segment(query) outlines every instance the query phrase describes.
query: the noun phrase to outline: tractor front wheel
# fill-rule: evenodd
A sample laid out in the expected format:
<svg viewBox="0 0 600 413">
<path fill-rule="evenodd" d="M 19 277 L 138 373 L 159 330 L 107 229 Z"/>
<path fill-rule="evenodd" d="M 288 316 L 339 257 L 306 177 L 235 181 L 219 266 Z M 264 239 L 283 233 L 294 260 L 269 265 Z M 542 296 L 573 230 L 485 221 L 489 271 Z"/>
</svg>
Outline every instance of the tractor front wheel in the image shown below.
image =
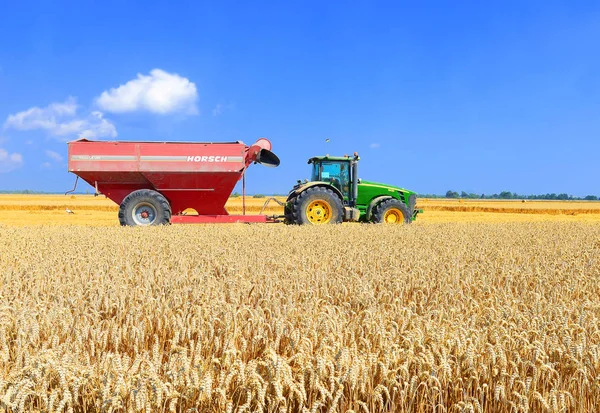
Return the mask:
<svg viewBox="0 0 600 413">
<path fill-rule="evenodd" d="M 378 204 L 375 208 L 373 214 L 373 222 L 377 223 L 396 224 L 411 224 L 411 215 L 407 206 L 402 202 L 396 199 L 387 199 Z"/>
<path fill-rule="evenodd" d="M 327 224 L 337 224 L 342 222 L 343 218 L 343 206 L 339 197 L 331 190 L 325 187 L 312 187 L 307 189 L 291 201 L 291 212 L 294 223 L 299 224 L 310 224 L 314 225 Z"/>
<path fill-rule="evenodd" d="M 137 190 L 129 194 L 123 201 L 120 206 L 119 213 L 119 221 L 122 226 L 146 226 L 165 225 L 170 223 L 171 215 L 171 209 L 168 201 L 163 195 L 155 191 L 146 189 Z"/>
</svg>

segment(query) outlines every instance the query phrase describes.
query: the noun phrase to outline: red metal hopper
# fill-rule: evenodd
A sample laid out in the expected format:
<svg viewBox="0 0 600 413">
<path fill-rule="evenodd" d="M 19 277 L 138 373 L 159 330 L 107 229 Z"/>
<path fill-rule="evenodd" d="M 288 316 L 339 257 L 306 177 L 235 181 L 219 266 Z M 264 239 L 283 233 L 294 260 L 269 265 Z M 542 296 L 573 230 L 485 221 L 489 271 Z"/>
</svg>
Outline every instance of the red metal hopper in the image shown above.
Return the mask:
<svg viewBox="0 0 600 413">
<path fill-rule="evenodd" d="M 173 222 L 264 222 L 268 219 L 264 216 L 230 216 L 224 206 L 236 184 L 242 177 L 247 167 L 253 162 L 272 167 L 279 166 L 279 159 L 271 151 L 272 146 L 269 140 L 262 138 L 249 147 L 240 141 L 223 143 L 193 142 L 153 142 L 93 141 L 82 139 L 68 143 L 68 170 L 87 182 L 116 203 L 121 204 L 126 197 L 134 191 L 144 189 L 153 190 L 163 195 L 170 205 Z M 179 215 L 187 208 L 194 208 L 200 216 L 183 216 Z"/>
</svg>

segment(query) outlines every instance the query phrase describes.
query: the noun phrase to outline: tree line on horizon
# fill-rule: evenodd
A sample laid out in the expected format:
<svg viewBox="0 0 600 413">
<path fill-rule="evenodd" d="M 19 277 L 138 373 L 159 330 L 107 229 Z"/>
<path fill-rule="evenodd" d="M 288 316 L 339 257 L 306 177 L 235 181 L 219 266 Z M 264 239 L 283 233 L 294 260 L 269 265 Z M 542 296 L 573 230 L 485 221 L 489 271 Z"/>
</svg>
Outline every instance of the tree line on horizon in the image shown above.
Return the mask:
<svg viewBox="0 0 600 413">
<path fill-rule="evenodd" d="M 489 194 L 484 194 L 468 193 L 464 191 L 459 192 L 451 190 L 448 190 L 445 195 L 433 194 L 419 194 L 419 197 L 426 198 L 437 198 L 460 199 L 502 199 L 509 200 L 513 199 L 524 200 L 578 200 L 595 201 L 599 200 L 599 197 L 595 195 L 588 195 L 584 197 L 577 197 L 564 193 L 557 194 L 555 193 L 551 193 L 535 195 L 525 195 L 514 192 L 507 191 L 503 191 L 499 193 Z"/>
</svg>

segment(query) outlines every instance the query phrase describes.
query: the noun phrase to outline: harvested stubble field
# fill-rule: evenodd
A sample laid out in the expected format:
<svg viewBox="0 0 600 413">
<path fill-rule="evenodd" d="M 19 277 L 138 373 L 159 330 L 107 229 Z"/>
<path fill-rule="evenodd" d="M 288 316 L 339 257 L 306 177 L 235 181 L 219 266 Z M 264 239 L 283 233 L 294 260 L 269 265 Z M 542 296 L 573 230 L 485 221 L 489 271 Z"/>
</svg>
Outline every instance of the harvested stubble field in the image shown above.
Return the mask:
<svg viewBox="0 0 600 413">
<path fill-rule="evenodd" d="M 418 206 L 426 211 L 418 217 L 418 223 L 463 222 L 558 222 L 600 222 L 600 202 L 570 201 L 518 201 L 430 199 L 419 199 Z M 70 224 L 100 226 L 119 226 L 117 216 L 118 206 L 103 196 L 95 197 L 91 195 L 0 195 L 0 223 L 13 226 L 44 225 L 61 225 Z M 258 214 L 267 199 L 246 197 L 246 213 L 251 214 Z M 227 204 L 228 211 L 232 214 L 242 214 L 242 198 L 230 198 Z M 272 201 L 264 214 L 283 214 L 283 209 Z M 75 214 L 65 214 L 68 207 Z M 278 197 L 279 201 L 284 201 L 286 197 Z"/>
<path fill-rule="evenodd" d="M 420 199 L 420 207 L 424 207 L 431 211 L 477 212 L 506 213 L 529 214 L 562 215 L 569 215 L 574 216 L 588 214 L 600 214 L 600 202 L 594 201 L 557 201 L 535 200 L 485 200 L 463 199 Z"/>
<path fill-rule="evenodd" d="M 119 207 L 105 196 L 79 195 L 0 195 L 0 223 L 13 226 L 44 225 L 61 225 L 70 224 L 100 226 L 112 226 L 119 225 L 117 214 Z M 246 197 L 246 214 L 258 214 L 267 198 L 258 198 Z M 232 214 L 242 214 L 242 198 L 231 198 L 227 204 L 228 211 Z M 284 210 L 273 201 L 263 213 L 267 214 L 282 214 Z M 66 209 L 72 210 L 75 214 L 66 214 Z M 285 201 L 285 197 L 279 197 L 279 201 Z"/>
<path fill-rule="evenodd" d="M 137 228 L 69 226 L 0 227 L 0 407 L 8 411 L 134 412 L 138 411 L 215 412 L 341 412 L 546 411 L 593 412 L 600 407 L 600 224 L 557 222 L 531 223 L 418 223 L 408 226 L 354 225 L 303 227 L 276 225 L 176 226 L 156 228 Z"/>
</svg>

